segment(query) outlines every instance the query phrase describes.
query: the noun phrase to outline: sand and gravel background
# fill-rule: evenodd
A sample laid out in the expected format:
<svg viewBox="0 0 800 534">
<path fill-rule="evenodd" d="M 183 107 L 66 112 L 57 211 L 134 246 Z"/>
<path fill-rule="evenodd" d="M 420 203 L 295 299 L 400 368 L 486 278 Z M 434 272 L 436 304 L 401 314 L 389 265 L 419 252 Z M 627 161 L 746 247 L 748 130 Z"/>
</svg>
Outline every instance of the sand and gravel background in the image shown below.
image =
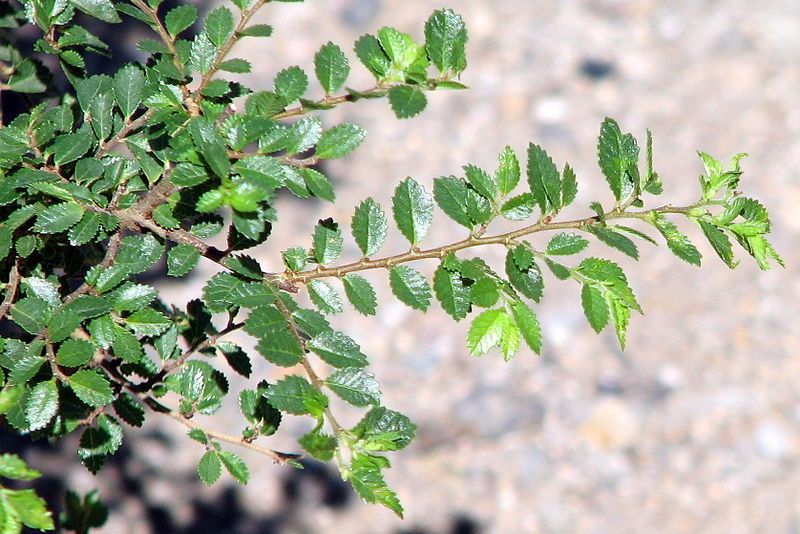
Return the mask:
<svg viewBox="0 0 800 534">
<path fill-rule="evenodd" d="M 150 421 L 143 432 L 132 433 L 120 461 L 108 467 L 98 483 L 115 506 L 104 533 L 554 533 L 800 533 L 800 368 L 798 248 L 800 191 L 800 4 L 795 0 L 585 0 L 449 0 L 468 23 L 470 65 L 463 78 L 470 91 L 431 94 L 429 109 L 413 121 L 395 121 L 386 101 L 369 101 L 323 114 L 327 125 L 352 120 L 369 130 L 369 138 L 354 155 L 324 167 L 339 187 L 337 205 L 280 198 L 280 220 L 269 243 L 256 254 L 273 268 L 278 250 L 308 241 L 316 218 L 330 216 L 347 223 L 357 202 L 370 195 L 387 206 L 395 184 L 409 174 L 428 185 L 435 176 L 457 173 L 466 162 L 494 169 L 497 154 L 506 143 L 522 152 L 529 140 L 545 146 L 559 163 L 569 159 L 578 172 L 581 193 L 569 214 L 586 214 L 589 201 L 611 198 L 594 159 L 599 122 L 608 114 L 642 137 L 647 126 L 654 132 L 657 168 L 665 183 L 667 202 L 692 202 L 701 168 L 694 151 L 700 148 L 725 159 L 735 152 L 749 152 L 741 189 L 763 201 L 773 216 L 774 242 L 788 268 L 762 273 L 747 258 L 737 270 L 729 271 L 695 230 L 685 226 L 706 257 L 702 270 L 683 264 L 666 249 L 643 246 L 639 264 L 595 247 L 624 265 L 647 316 L 634 318 L 624 355 L 610 331 L 596 337 L 583 319 L 576 286 L 549 278 L 544 301 L 537 309 L 546 339 L 542 358 L 525 351 L 508 364 L 498 355 L 471 359 L 463 346 L 467 323 L 455 324 L 438 308 L 422 316 L 391 299 L 383 275 L 371 276 L 385 302 L 374 320 L 348 314 L 333 321 L 361 343 L 383 388 L 386 404 L 410 415 L 419 426 L 418 440 L 395 458 L 388 478 L 407 508 L 406 521 L 357 500 L 328 467 L 316 465 L 297 473 L 250 455 L 252 483 L 238 491 L 225 482 L 212 489 L 202 489 L 192 470 L 203 451 L 189 443 L 171 421 Z M 425 0 L 335 0 L 269 4 L 257 21 L 276 25 L 275 38 L 242 42 L 234 52 L 254 63 L 250 86 L 268 87 L 279 69 L 296 63 L 311 73 L 313 52 L 330 39 L 348 49 L 358 36 L 388 23 L 421 38 L 424 19 L 442 4 Z M 43 470 L 85 489 L 99 481 L 44 449 L 37 453 Z M 206 265 L 184 284 L 164 279 L 156 283 L 173 302 L 185 302 L 213 271 Z M 426 243 L 439 245 L 464 237 L 440 212 Z M 292 439 L 309 428 L 306 420 L 293 418 L 269 446 L 293 450 Z M 240 429 L 234 406 L 208 423 L 234 432 Z M 368 88 L 371 79 L 355 64 L 350 86 Z M 276 377 L 278 372 L 261 361 L 258 376 Z M 385 251 L 405 246 L 395 234 Z M 352 242 L 345 253 L 357 257 Z"/>
</svg>

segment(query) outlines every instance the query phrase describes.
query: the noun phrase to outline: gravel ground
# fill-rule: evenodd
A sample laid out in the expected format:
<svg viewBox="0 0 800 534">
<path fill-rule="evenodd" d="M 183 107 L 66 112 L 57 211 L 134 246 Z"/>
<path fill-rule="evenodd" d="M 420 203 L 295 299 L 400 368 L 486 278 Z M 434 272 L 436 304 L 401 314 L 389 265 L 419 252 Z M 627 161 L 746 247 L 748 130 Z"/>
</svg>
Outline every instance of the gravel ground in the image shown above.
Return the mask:
<svg viewBox="0 0 800 534">
<path fill-rule="evenodd" d="M 370 195 L 386 204 L 396 183 L 409 174 L 428 184 L 433 177 L 458 172 L 464 162 L 493 168 L 497 153 L 508 143 L 522 151 L 530 139 L 547 147 L 557 161 L 569 160 L 579 173 L 581 190 L 573 214 L 586 213 L 589 201 L 610 198 L 595 162 L 594 143 L 604 115 L 614 116 L 630 131 L 654 130 L 657 164 L 671 202 L 691 201 L 696 196 L 699 148 L 721 157 L 747 150 L 743 190 L 764 201 L 774 217 L 774 242 L 789 268 L 761 274 L 749 260 L 730 272 L 690 228 L 707 260 L 701 271 L 682 263 L 664 249 L 644 249 L 639 266 L 622 260 L 648 317 L 633 318 L 627 351 L 621 354 L 611 333 L 595 336 L 583 319 L 575 286 L 551 280 L 539 312 L 546 341 L 542 358 L 525 352 L 508 364 L 499 357 L 469 358 L 464 347 L 465 323 L 455 325 L 437 308 L 424 317 L 387 298 L 376 320 L 350 316 L 335 320 L 362 344 L 384 389 L 386 404 L 409 414 L 419 425 L 419 440 L 397 456 L 388 477 L 407 507 L 403 523 L 381 508 L 363 505 L 324 467 L 314 466 L 299 475 L 250 456 L 254 479 L 243 491 L 198 488 L 191 469 L 202 452 L 187 443 L 169 421 L 154 421 L 135 441 L 123 468 L 110 466 L 100 485 L 107 495 L 128 494 L 103 532 L 456 533 L 640 533 L 787 533 L 800 531 L 800 398 L 797 324 L 800 281 L 796 275 L 800 218 L 790 216 L 800 197 L 800 4 L 795 0 L 630 0 L 451 0 L 448 5 L 463 14 L 470 30 L 470 67 L 462 78 L 471 91 L 431 95 L 429 111 L 412 121 L 396 122 L 384 100 L 330 111 L 327 124 L 354 120 L 371 133 L 358 153 L 325 169 L 338 182 L 338 206 L 281 199 L 275 236 L 259 255 L 274 266 L 277 251 L 310 235 L 316 217 L 331 216 L 346 223 L 356 202 Z M 297 63 L 309 71 L 314 50 L 329 39 L 347 47 L 360 35 L 389 23 L 420 38 L 422 22 L 439 3 L 420 0 L 334 0 L 270 5 L 258 19 L 277 26 L 276 39 L 241 44 L 235 52 L 255 62 L 251 85 L 268 87 L 277 69 Z M 439 214 L 427 243 L 446 243 L 464 237 Z M 159 284 L 178 302 L 195 291 L 210 269 L 183 286 L 167 280 Z M 75 468 L 68 477 L 79 486 L 92 486 L 92 478 Z M 212 424 L 237 430 L 233 411 L 219 416 Z M 359 68 L 350 85 L 368 87 L 369 79 Z M 275 447 L 293 448 L 290 435 L 275 439 Z M 295 435 L 308 428 L 301 419 L 288 423 Z M 383 297 L 388 297 L 387 283 L 373 276 Z M 274 369 L 261 365 L 261 375 L 274 376 Z M 404 245 L 395 237 L 389 244 L 398 250 Z"/>
</svg>

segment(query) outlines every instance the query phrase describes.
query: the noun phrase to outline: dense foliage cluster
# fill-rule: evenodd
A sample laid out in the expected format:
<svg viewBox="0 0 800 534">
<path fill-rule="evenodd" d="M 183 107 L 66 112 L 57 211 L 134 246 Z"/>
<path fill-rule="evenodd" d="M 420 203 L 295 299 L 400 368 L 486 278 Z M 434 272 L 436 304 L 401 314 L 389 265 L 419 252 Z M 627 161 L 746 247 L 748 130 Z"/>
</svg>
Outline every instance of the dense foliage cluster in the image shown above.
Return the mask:
<svg viewBox="0 0 800 534">
<path fill-rule="evenodd" d="M 541 146 L 529 145 L 525 169 L 512 148 L 503 149 L 493 173 L 469 164 L 460 176 L 440 177 L 428 188 L 411 177 L 399 182 L 386 208 L 370 197 L 355 207 L 349 231 L 363 256 L 341 263 L 346 230 L 327 218 L 267 268 L 244 252 L 265 242 L 280 219 L 273 202 L 282 192 L 334 202 L 334 188 L 317 163 L 350 154 L 363 141 L 366 132 L 353 123 L 326 127 L 316 112 L 363 99 L 385 97 L 398 118 L 414 117 L 426 107 L 429 91 L 465 88 L 458 80 L 466 65 L 467 31 L 461 17 L 449 10 L 435 11 L 423 27 L 424 42 L 388 26 L 355 42 L 354 54 L 375 79 L 375 86 L 359 90 L 347 87 L 351 56 L 333 42 L 322 46 L 313 59 L 314 83 L 302 68 L 291 65 L 278 73 L 270 90 L 252 89 L 225 77 L 251 71 L 248 60 L 228 57 L 236 41 L 272 36 L 272 28 L 250 20 L 270 0 L 237 0 L 208 12 L 201 21 L 190 3 L 162 10 L 161 0 L 24 0 L 0 5 L 0 25 L 9 31 L 36 25 L 39 37 L 31 54 L 17 49 L 14 30 L 4 33 L 0 42 L 0 92 L 23 95 L 28 109 L 4 120 L 0 129 L 0 322 L 0 416 L 9 429 L 33 439 L 56 438 L 79 432 L 78 459 L 93 473 L 121 446 L 124 424 L 138 428 L 149 414 L 165 415 L 186 426 L 198 449 L 198 475 L 210 485 L 225 471 L 242 484 L 248 482 L 248 467 L 231 447 L 242 446 L 298 467 L 300 454 L 274 451 L 264 446 L 286 414 L 308 416 L 314 425 L 298 442 L 305 454 L 334 463 L 363 499 L 402 513 L 400 502 L 381 474 L 391 464 L 385 453 L 405 448 L 414 438 L 415 426 L 407 416 L 384 406 L 366 355 L 349 335 L 332 328 L 325 315 L 343 312 L 347 300 L 358 313 L 375 315 L 379 299 L 362 271 L 382 270 L 395 297 L 411 308 L 426 312 L 435 300 L 456 322 L 474 314 L 466 343 L 476 357 L 496 348 L 509 360 L 525 344 L 536 354 L 543 348 L 538 319 L 531 305 L 543 298 L 545 267 L 559 280 L 577 280 L 587 321 L 598 332 L 610 325 L 623 347 L 631 312 L 642 312 L 622 268 L 609 260 L 584 254 L 592 239 L 638 259 L 637 241 L 657 243 L 648 233 L 622 223 L 630 219 L 655 230 L 679 258 L 698 266 L 702 255 L 668 216 L 695 222 L 724 263 L 734 268 L 733 240 L 765 269 L 780 258 L 765 238 L 771 224 L 763 205 L 738 193 L 741 154 L 728 169 L 705 153 L 700 198 L 692 205 L 644 208 L 645 199 L 662 193 L 649 133 L 642 153 L 636 139 L 609 118 L 602 123 L 598 146 L 599 164 L 615 200 L 609 208 L 595 201 L 584 219 L 561 219 L 558 214 L 577 199 L 578 179 L 570 165 L 557 166 Z M 80 24 L 92 18 L 112 24 L 127 16 L 152 28 L 154 36 L 138 43 L 144 62 L 124 65 L 111 75 L 86 72 L 86 54 L 108 55 L 109 46 Z M 202 293 L 182 310 L 166 304 L 139 276 L 164 260 L 169 277 L 186 277 L 202 259 L 216 263 L 220 271 L 204 283 Z M 49 512 L 32 491 L 0 488 L 0 532 L 17 532 L 23 525 L 44 530 L 54 528 Z M 243 431 L 234 436 L 206 428 L 200 421 L 230 401 L 227 372 L 254 379 L 251 387 L 238 393 Z M 257 340 L 257 354 L 288 372 L 274 384 L 251 376 L 251 356 L 225 337 L 240 329 Z M 64 526 L 84 530 L 102 522 L 105 514 L 92 493 L 83 500 L 71 494 Z M 464 240 L 432 248 L 422 248 L 436 208 L 466 230 Z M 0 456 L 0 477 L 28 480 L 36 476 L 17 456 Z M 507 248 L 505 264 L 498 269 L 468 251 L 489 244 Z M 363 418 L 351 427 L 334 416 L 336 399 L 364 409 Z M 407 251 L 380 256 L 392 223 L 409 244 Z M 499 217 L 519 222 L 518 230 L 491 234 L 489 225 Z M 438 262 L 431 282 L 410 264 L 428 259 Z M 525 238 L 549 230 L 555 233 L 542 248 Z M 224 250 L 207 243 L 220 232 L 228 236 Z M 580 254 L 569 266 L 564 258 Z"/>
</svg>

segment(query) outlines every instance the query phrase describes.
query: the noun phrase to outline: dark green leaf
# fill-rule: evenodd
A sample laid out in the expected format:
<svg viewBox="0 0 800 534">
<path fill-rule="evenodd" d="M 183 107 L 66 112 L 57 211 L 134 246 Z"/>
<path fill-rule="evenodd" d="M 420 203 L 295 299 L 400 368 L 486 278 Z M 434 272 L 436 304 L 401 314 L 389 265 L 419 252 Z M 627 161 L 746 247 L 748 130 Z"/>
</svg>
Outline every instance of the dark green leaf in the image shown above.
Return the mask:
<svg viewBox="0 0 800 534">
<path fill-rule="evenodd" d="M 584 250 L 589 244 L 587 240 L 576 234 L 572 233 L 560 233 L 553 237 L 549 242 L 546 249 L 546 253 L 552 255 L 569 255 L 576 254 Z"/>
<path fill-rule="evenodd" d="M 470 229 L 474 226 L 474 224 L 467 209 L 467 202 L 468 190 L 467 183 L 462 179 L 452 176 L 438 178 L 434 180 L 434 198 L 438 206 L 455 222 Z"/>
<path fill-rule="evenodd" d="M 426 49 L 428 56 L 440 72 L 458 74 L 466 68 L 467 62 L 465 52 L 467 37 L 467 30 L 462 18 L 451 10 L 436 10 L 425 24 Z"/>
<path fill-rule="evenodd" d="M 213 450 L 207 450 L 202 457 L 197 466 L 197 472 L 200 479 L 205 485 L 213 485 L 219 478 L 221 474 L 221 465 L 219 453 Z"/>
<path fill-rule="evenodd" d="M 419 88 L 409 85 L 393 86 L 389 91 L 388 96 L 391 107 L 398 119 L 404 119 L 414 117 L 423 111 L 427 105 L 427 99 L 425 95 Z"/>
<path fill-rule="evenodd" d="M 437 299 L 446 312 L 457 321 L 466 317 L 470 309 L 470 290 L 463 285 L 461 277 L 458 273 L 447 270 L 442 262 L 435 271 L 433 279 L 433 289 Z"/>
<path fill-rule="evenodd" d="M 307 344 L 308 348 L 317 354 L 325 361 L 331 365 L 338 368 L 351 367 L 365 367 L 367 364 L 366 356 L 362 353 L 359 346 L 349 337 L 341 332 L 332 331 L 328 331 L 319 334 L 310 340 Z"/>
<path fill-rule="evenodd" d="M 374 290 L 371 284 L 365 279 L 358 275 L 350 273 L 341 278 L 344 286 L 346 296 L 355 309 L 362 314 L 368 316 L 375 315 L 377 304 L 377 298 Z"/>
<path fill-rule="evenodd" d="M 182 277 L 189 273 L 197 264 L 200 257 L 200 253 L 194 246 L 186 244 L 178 244 L 169 250 L 167 256 L 168 276 Z"/>
<path fill-rule="evenodd" d="M 313 238 L 313 252 L 316 259 L 320 264 L 325 265 L 335 262 L 341 255 L 343 243 L 343 239 L 338 225 L 332 219 L 320 220 L 315 227 Z"/>
<path fill-rule="evenodd" d="M 101 375 L 98 371 L 86 369 L 81 369 L 69 377 L 68 383 L 77 397 L 91 407 L 98 407 L 110 403 L 113 399 L 113 392 L 109 383 L 108 379 Z"/>
<path fill-rule="evenodd" d="M 349 63 L 343 51 L 335 44 L 329 42 L 321 47 L 314 57 L 315 74 L 320 83 L 327 94 L 335 92 L 345 83 L 350 71 Z"/>
<path fill-rule="evenodd" d="M 332 286 L 323 280 L 315 279 L 310 281 L 307 287 L 311 300 L 319 310 L 326 314 L 342 313 L 342 302 L 340 296 Z"/>
<path fill-rule="evenodd" d="M 361 202 L 356 209 L 352 221 L 352 230 L 353 236 L 359 248 L 365 256 L 369 256 L 377 252 L 385 242 L 387 230 L 387 223 L 385 215 L 379 204 L 369 197 L 367 200 Z"/>
<path fill-rule="evenodd" d="M 337 370 L 326 379 L 325 384 L 340 397 L 352 405 L 361 407 L 371 405 L 376 405 L 380 404 L 381 393 L 373 375 L 359 368 L 343 368 Z"/>
<path fill-rule="evenodd" d="M 390 273 L 390 285 L 393 293 L 400 301 L 414 309 L 425 311 L 429 308 L 431 297 L 431 289 L 425 278 L 417 270 L 405 265 L 399 265 L 391 268 Z"/>
<path fill-rule="evenodd" d="M 316 154 L 319 159 L 329 159 L 340 158 L 348 154 L 357 148 L 362 142 L 366 136 L 366 131 L 356 125 L 345 123 L 325 131 L 320 138 L 316 148 Z"/>
<path fill-rule="evenodd" d="M 290 375 L 267 388 L 265 396 L 272 406 L 284 412 L 297 415 L 309 414 L 320 418 L 324 410 L 328 405 L 328 398 L 304 378 L 294 375 Z"/>
<path fill-rule="evenodd" d="M 411 178 L 407 178 L 396 187 L 392 201 L 392 208 L 395 221 L 400 231 L 413 246 L 423 240 L 430 227 L 433 211 L 433 200 L 421 185 Z"/>
</svg>

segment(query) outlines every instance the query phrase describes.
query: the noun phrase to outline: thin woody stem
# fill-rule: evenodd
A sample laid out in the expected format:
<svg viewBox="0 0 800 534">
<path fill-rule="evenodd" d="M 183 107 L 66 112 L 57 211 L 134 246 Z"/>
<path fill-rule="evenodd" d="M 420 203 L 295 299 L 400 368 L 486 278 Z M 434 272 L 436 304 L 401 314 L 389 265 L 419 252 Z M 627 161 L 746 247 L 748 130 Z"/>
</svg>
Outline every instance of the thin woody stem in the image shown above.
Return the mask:
<svg viewBox="0 0 800 534">
<path fill-rule="evenodd" d="M 374 269 L 390 268 L 398 264 L 427 259 L 441 259 L 453 252 L 475 247 L 497 244 L 508 245 L 523 237 L 540 232 L 567 229 L 580 229 L 599 222 L 599 215 L 580 219 L 558 222 L 544 220 L 517 230 L 491 236 L 473 235 L 468 238 L 458 242 L 430 249 L 422 250 L 413 249 L 407 252 L 375 260 L 365 258 L 356 262 L 328 268 L 321 268 L 294 273 L 288 272 L 283 274 L 281 279 L 288 284 L 304 284 L 315 279 L 333 277 L 340 278 L 349 273 Z M 646 220 L 654 214 L 676 213 L 685 214 L 700 206 L 698 204 L 685 207 L 673 207 L 668 205 L 639 212 L 618 212 L 614 211 L 604 214 L 607 220 L 631 218 Z"/>
</svg>

